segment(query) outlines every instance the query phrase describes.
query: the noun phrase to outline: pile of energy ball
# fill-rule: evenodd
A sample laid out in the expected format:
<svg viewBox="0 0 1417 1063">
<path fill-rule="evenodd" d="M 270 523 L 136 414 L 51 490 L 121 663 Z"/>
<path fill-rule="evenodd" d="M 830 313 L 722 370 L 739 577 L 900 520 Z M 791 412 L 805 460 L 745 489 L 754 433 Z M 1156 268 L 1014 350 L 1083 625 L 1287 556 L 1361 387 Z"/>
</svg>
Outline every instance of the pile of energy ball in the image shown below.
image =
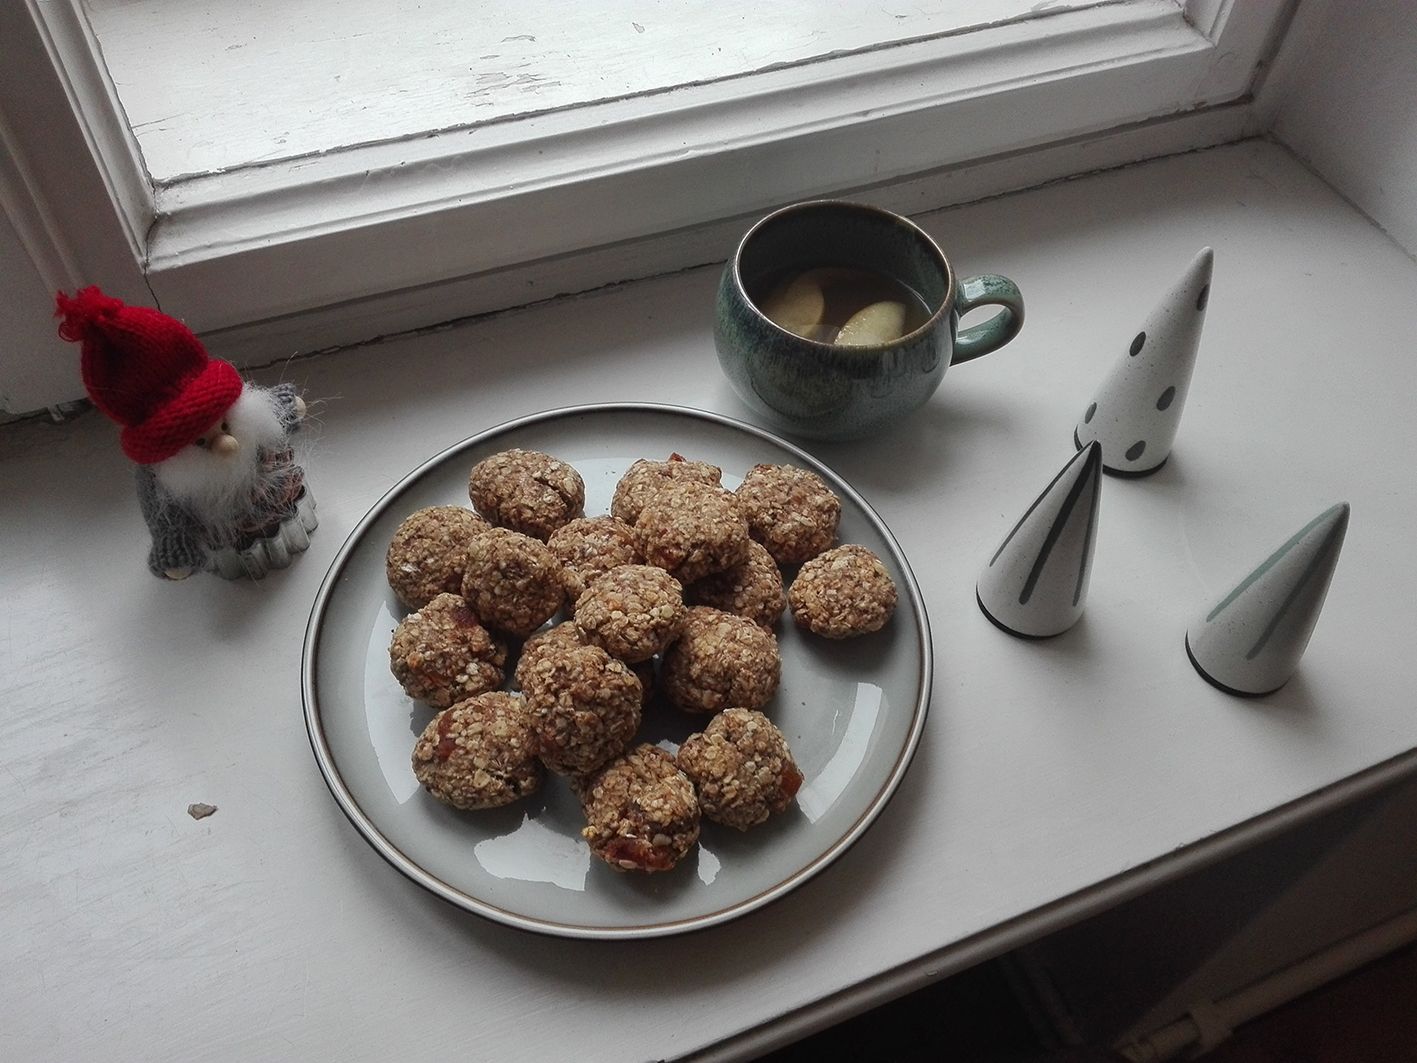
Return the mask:
<svg viewBox="0 0 1417 1063">
<path fill-rule="evenodd" d="M 387 580 L 410 612 L 394 631 L 390 667 L 408 695 L 440 710 L 416 742 L 413 772 L 431 795 L 461 810 L 504 806 L 539 789 L 546 770 L 567 777 L 588 819 L 582 834 L 596 855 L 619 870 L 652 872 L 672 869 L 697 843 L 701 816 L 743 831 L 788 808 L 803 780 L 781 731 L 762 712 L 779 686 L 780 661 L 774 628 L 788 604 L 797 625 L 824 638 L 843 638 L 880 630 L 894 611 L 897 590 L 881 560 L 860 545 L 834 547 L 841 502 L 817 474 L 791 466 L 756 465 L 733 493 L 722 487 L 719 467 L 673 455 L 666 461 L 637 460 L 618 482 L 609 515 L 584 517 L 584 482 L 572 466 L 542 452 L 510 449 L 481 461 L 471 471 L 468 490 L 475 510 L 442 505 L 414 512 L 399 526 L 387 550 Z M 670 706 L 711 719 L 673 754 L 653 744 L 632 745 L 656 685 Z M 509 645 L 522 640 L 513 675 L 518 694 L 501 690 L 509 667 Z M 779 566 L 801 566 L 787 593 Z M 571 619 L 539 630 L 565 608 Z"/>
</svg>

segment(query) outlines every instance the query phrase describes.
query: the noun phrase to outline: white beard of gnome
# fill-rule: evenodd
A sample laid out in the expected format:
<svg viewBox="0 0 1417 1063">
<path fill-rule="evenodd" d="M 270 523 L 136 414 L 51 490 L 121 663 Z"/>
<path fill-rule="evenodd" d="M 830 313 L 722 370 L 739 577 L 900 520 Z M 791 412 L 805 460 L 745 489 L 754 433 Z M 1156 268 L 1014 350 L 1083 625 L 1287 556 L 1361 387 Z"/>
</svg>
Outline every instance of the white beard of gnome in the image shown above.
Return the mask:
<svg viewBox="0 0 1417 1063">
<path fill-rule="evenodd" d="M 229 547 L 240 549 L 289 515 L 303 487 L 303 470 L 294 463 L 288 435 L 302 417 L 306 407 L 290 384 L 270 390 L 248 383 L 220 421 L 172 457 L 139 471 L 151 470 L 157 511 L 149 516 L 149 506 L 143 505 L 156 541 L 160 533 L 152 518 L 168 530 L 181 535 L 181 525 L 186 525 L 209 551 Z M 181 579 L 192 572 L 190 566 L 163 567 L 166 578 Z"/>
</svg>

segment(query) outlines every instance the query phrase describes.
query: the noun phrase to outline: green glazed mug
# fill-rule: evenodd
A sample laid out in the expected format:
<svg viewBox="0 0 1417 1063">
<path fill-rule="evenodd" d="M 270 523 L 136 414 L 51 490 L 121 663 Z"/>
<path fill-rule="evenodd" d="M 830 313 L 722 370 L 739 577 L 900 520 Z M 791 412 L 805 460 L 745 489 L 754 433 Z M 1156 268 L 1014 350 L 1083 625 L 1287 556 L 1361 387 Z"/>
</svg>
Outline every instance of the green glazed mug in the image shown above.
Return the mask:
<svg viewBox="0 0 1417 1063">
<path fill-rule="evenodd" d="M 718 290 L 715 315 L 715 345 L 722 368 L 740 397 L 775 428 L 803 437 L 827 440 L 857 439 L 884 429 L 927 402 L 950 365 L 975 359 L 1006 344 L 1019 333 L 1025 312 L 1018 286 L 1003 276 L 985 275 L 959 279 L 938 245 L 912 221 L 881 208 L 845 201 L 821 200 L 790 205 L 771 213 L 749 229 L 724 270 Z M 914 330 L 886 342 L 848 346 L 806 338 L 772 322 L 754 301 L 767 281 L 822 267 L 842 267 L 867 271 L 902 284 L 918 297 L 928 315 Z M 990 304 L 1003 309 L 988 321 L 961 331 L 958 322 L 966 311 Z"/>
</svg>

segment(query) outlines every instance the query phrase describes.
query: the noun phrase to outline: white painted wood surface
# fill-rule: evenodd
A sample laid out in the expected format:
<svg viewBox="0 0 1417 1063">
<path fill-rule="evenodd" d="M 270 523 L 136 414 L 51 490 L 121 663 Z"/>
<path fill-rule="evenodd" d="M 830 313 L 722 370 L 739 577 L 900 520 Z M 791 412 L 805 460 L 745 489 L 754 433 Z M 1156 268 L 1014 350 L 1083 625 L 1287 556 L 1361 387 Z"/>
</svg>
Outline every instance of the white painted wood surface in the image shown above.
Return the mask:
<svg viewBox="0 0 1417 1063">
<path fill-rule="evenodd" d="M 297 355 L 358 343 L 375 334 L 395 334 L 435 323 L 443 323 L 723 260 L 760 212 L 750 212 L 700 227 L 667 233 L 436 284 L 401 289 L 352 303 L 202 334 L 211 348 L 238 365 L 263 366 Z M 1240 140 L 1249 110 L 1239 104 L 1184 115 L 1020 154 L 998 157 L 976 164 L 934 171 L 915 179 L 841 190 L 840 194 L 911 215 L 1033 187 L 1083 172 L 1113 168 L 1137 161 Z M 80 392 L 76 370 L 68 393 Z"/>
<path fill-rule="evenodd" d="M 387 141 L 181 181 L 156 193 L 160 220 L 151 233 L 148 274 L 160 299 L 204 331 L 692 226 L 863 183 L 875 183 L 1192 107 L 1216 48 L 1185 22 L 1170 0 L 1147 0 L 999 27 L 987 33 L 936 38 L 759 72 L 749 79 L 707 82 L 662 95 L 629 97 L 411 139 Z M 1248 79 L 1215 87 L 1242 93 Z"/>
<path fill-rule="evenodd" d="M 931 187 L 957 189 L 923 206 L 940 207 L 970 194 L 995 193 L 1070 171 L 1223 140 L 1241 127 L 1253 70 L 1264 54 L 1259 27 L 1273 25 L 1288 0 L 1200 5 L 1230 12 L 1222 29 L 1173 0 L 1120 0 L 1089 5 L 1051 4 L 980 31 L 917 36 L 884 48 L 839 52 L 818 61 L 768 65 L 754 73 L 438 132 L 261 163 L 149 189 L 138 151 L 77 0 L 28 0 L 21 12 L 54 33 L 49 46 L 28 48 L 26 62 L 59 64 L 29 79 L 15 66 L 27 123 L 8 153 L 23 165 L 42 165 L 46 190 L 74 184 L 47 128 L 78 120 L 88 142 L 66 147 L 82 175 L 88 150 L 98 182 L 57 220 L 61 231 L 94 235 L 76 242 L 86 250 L 103 245 L 116 211 L 136 245 L 122 248 L 120 269 L 83 270 L 83 279 L 111 287 L 124 271 L 147 283 L 155 300 L 202 332 L 241 332 L 263 363 L 285 351 L 316 349 L 526 302 L 533 289 L 575 290 L 704 260 L 639 252 L 673 234 L 729 222 L 795 199 L 910 180 L 910 200 Z M 0 368 L 0 383 L 23 409 L 76 396 L 77 378 L 26 356 Z M 166 86 L 183 62 L 180 48 L 140 71 Z M 423 313 L 453 291 L 480 293 L 449 300 L 443 312 Z M 712 237 L 694 231 L 683 244 L 699 246 Z"/>
<path fill-rule="evenodd" d="M 435 131 L 741 76 L 753 71 L 1092 6 L 1108 0 L 929 0 L 925 2 L 824 4 L 817 0 L 673 0 L 599 0 L 571 5 L 557 0 L 482 0 L 474 6 L 443 0 L 341 0 L 337 3 L 238 0 L 176 5 L 165 0 L 87 0 L 87 6 L 149 169 L 156 182 L 329 151 L 348 145 L 407 139 Z"/>
<path fill-rule="evenodd" d="M 1207 37 L 1187 22 L 1173 0 L 1140 0 L 997 27 L 986 33 L 942 37 L 689 87 L 661 96 L 624 98 L 411 140 L 387 142 L 184 181 L 159 191 L 148 261 L 150 282 L 163 304 L 203 331 L 270 319 L 698 225 L 852 187 L 873 185 L 1243 97 L 1259 53 Z M 1282 10 L 1284 0 L 1254 0 L 1236 31 Z"/>
<path fill-rule="evenodd" d="M 813 448 L 876 505 L 913 561 L 931 613 L 939 665 L 930 719 L 918 757 L 894 802 L 850 854 L 789 898 L 740 922 L 688 938 L 612 946 L 525 936 L 456 912 L 399 878 L 358 839 L 325 791 L 306 744 L 298 697 L 299 646 L 310 601 L 345 532 L 396 478 L 446 444 L 509 417 L 570 402 L 653 399 L 743 414 L 717 370 L 708 329 L 717 270 L 710 268 L 288 366 L 322 421 L 308 465 L 323 517 L 310 553 L 257 586 L 202 579 L 165 586 L 145 573 L 143 530 L 114 428 L 95 413 L 67 426 L 19 425 L 0 432 L 0 588 L 10 617 L 0 636 L 0 937 L 0 1056 L 19 1059 L 443 1058 L 453 1037 L 481 1058 L 622 1060 L 678 1057 L 773 1022 L 722 1050 L 740 1055 L 1003 947 L 1214 853 L 1226 840 L 1323 805 L 1356 773 L 1417 767 L 1415 556 L 1402 549 L 1417 518 L 1407 461 L 1417 448 L 1417 425 L 1401 405 L 1417 388 L 1406 339 L 1417 329 L 1417 265 L 1279 147 L 1251 142 L 1008 196 L 923 219 L 962 270 L 1009 273 L 1029 299 L 1029 325 L 1008 350 L 950 372 L 938 397 L 892 434 L 867 443 Z M 1011 639 L 990 626 L 972 600 L 975 573 L 1036 481 L 1067 455 L 1076 408 L 1185 255 L 1211 243 L 1217 260 L 1204 346 L 1171 462 L 1146 482 L 1107 481 L 1087 615 L 1069 634 L 1040 645 Z M 1298 676 L 1271 699 L 1239 702 L 1196 678 L 1180 644 L 1186 620 L 1251 553 L 1325 501 L 1350 500 L 1354 519 L 1329 599 Z M 193 801 L 219 806 L 197 823 L 183 811 Z"/>
</svg>

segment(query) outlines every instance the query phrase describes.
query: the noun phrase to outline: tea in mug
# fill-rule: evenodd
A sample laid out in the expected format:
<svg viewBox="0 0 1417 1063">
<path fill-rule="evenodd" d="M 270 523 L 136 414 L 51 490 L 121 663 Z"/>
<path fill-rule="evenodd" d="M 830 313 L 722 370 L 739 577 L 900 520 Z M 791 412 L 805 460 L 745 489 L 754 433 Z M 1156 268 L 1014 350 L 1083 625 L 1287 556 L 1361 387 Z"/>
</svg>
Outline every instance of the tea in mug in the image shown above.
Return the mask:
<svg viewBox="0 0 1417 1063">
<path fill-rule="evenodd" d="M 864 346 L 890 342 L 916 330 L 928 321 L 932 313 L 921 295 L 889 275 L 858 267 L 820 267 L 775 273 L 752 285 L 748 294 L 760 311 L 778 326 L 805 339 L 841 346 Z"/>
</svg>

